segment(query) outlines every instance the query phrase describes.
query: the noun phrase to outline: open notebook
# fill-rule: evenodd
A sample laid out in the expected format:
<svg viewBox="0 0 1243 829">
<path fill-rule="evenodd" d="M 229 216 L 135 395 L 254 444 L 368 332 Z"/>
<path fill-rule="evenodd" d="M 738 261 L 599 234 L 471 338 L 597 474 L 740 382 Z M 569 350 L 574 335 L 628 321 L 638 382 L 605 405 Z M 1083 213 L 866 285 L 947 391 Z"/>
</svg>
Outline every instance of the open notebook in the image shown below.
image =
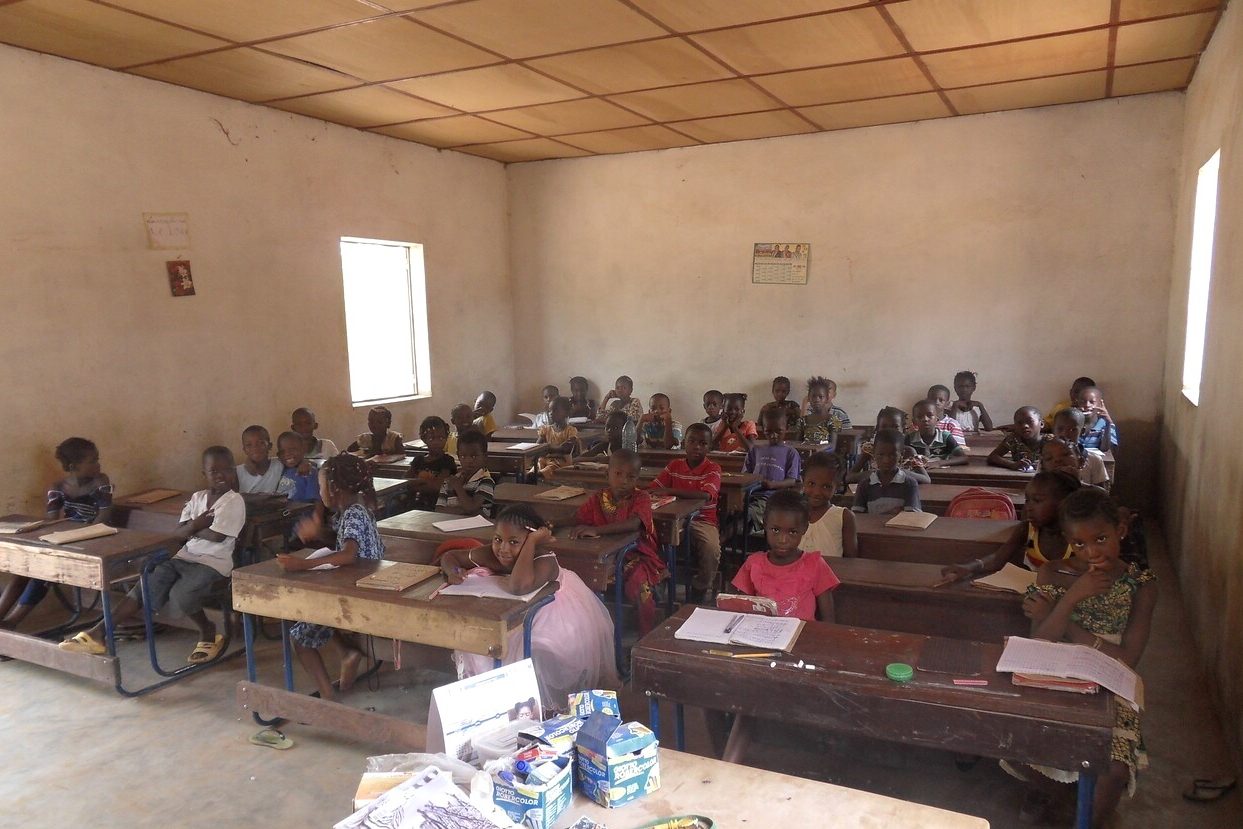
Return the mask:
<svg viewBox="0 0 1243 829">
<path fill-rule="evenodd" d="M 674 635 L 678 639 L 723 644 L 734 644 L 785 651 L 790 651 L 805 625 L 804 621 L 796 618 L 737 613 L 709 609 L 700 607 L 695 609 Z"/>
<path fill-rule="evenodd" d="M 1137 711 L 1143 707 L 1143 683 L 1138 674 L 1128 666 L 1101 651 L 1085 645 L 1043 641 L 1009 636 L 995 670 L 1014 673 L 1014 683 L 1066 690 L 1085 690 L 1072 680 L 1099 684 L 1123 699 Z"/>
<path fill-rule="evenodd" d="M 974 580 L 970 583 L 976 587 L 997 591 L 1007 591 L 1017 593 L 1021 595 L 1025 594 L 1028 588 L 1035 583 L 1037 574 L 1033 571 L 1007 562 L 1002 569 L 992 574 Z"/>
</svg>

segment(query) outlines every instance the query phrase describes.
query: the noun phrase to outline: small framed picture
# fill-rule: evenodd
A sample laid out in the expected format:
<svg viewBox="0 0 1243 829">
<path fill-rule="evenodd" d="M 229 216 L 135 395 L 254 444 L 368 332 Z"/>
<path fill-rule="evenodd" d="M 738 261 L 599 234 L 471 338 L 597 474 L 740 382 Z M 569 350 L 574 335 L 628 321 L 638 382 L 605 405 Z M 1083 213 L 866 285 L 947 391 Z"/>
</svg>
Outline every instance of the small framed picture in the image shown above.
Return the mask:
<svg viewBox="0 0 1243 829">
<path fill-rule="evenodd" d="M 191 272 L 191 263 L 187 260 L 166 261 L 166 266 L 171 292 L 173 297 L 192 296 L 196 294 Z"/>
</svg>

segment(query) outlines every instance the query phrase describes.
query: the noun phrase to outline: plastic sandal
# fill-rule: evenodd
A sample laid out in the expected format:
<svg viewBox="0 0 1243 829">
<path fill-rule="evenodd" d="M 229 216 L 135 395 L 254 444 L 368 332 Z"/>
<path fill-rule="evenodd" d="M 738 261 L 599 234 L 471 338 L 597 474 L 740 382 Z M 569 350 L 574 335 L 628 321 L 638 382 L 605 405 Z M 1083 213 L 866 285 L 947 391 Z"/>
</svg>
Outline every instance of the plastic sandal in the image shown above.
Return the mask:
<svg viewBox="0 0 1243 829">
<path fill-rule="evenodd" d="M 194 649 L 187 659 L 188 664 L 201 664 L 209 662 L 218 656 L 223 646 L 224 638 L 222 634 L 217 634 L 212 642 L 201 641 L 197 643 Z"/>
<path fill-rule="evenodd" d="M 84 631 L 80 631 L 72 637 L 59 643 L 58 647 L 63 650 L 80 653 L 85 653 L 95 655 L 105 655 L 107 650 L 103 643 L 96 640 Z"/>
<path fill-rule="evenodd" d="M 1235 788 L 1237 780 L 1233 778 L 1215 780 L 1202 778 L 1193 780 L 1192 787 L 1182 793 L 1183 798 L 1189 801 L 1206 803 L 1216 801 Z"/>
<path fill-rule="evenodd" d="M 249 742 L 254 745 L 271 748 L 279 750 L 285 750 L 293 747 L 294 743 L 280 731 L 272 728 L 268 728 L 258 732 L 249 738 Z"/>
</svg>

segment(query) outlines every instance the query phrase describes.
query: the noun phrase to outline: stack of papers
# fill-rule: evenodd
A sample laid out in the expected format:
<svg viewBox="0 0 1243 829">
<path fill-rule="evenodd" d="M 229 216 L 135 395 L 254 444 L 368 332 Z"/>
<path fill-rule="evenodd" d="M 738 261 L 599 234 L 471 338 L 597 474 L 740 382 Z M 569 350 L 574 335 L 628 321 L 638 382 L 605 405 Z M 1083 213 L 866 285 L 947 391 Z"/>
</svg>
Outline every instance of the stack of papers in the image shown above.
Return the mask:
<svg viewBox="0 0 1243 829">
<path fill-rule="evenodd" d="M 433 526 L 438 530 L 442 532 L 453 532 L 464 531 L 489 527 L 493 526 L 492 522 L 481 516 L 472 516 L 464 518 L 433 522 Z"/>
<path fill-rule="evenodd" d="M 1002 569 L 990 575 L 976 579 L 971 583 L 977 587 L 998 591 L 1009 591 L 1023 595 L 1036 581 L 1036 572 L 1007 562 Z"/>
<path fill-rule="evenodd" d="M 539 445 L 537 442 L 521 442 L 519 443 L 513 444 L 506 447 L 507 450 L 520 451 L 529 450 L 535 448 Z"/>
<path fill-rule="evenodd" d="M 676 639 L 706 642 L 717 644 L 736 644 L 782 651 L 790 651 L 804 626 L 804 621 L 796 618 L 734 613 L 697 607 L 675 634 Z"/>
<path fill-rule="evenodd" d="M 117 534 L 118 529 L 102 524 L 92 524 L 83 527 L 51 533 L 38 537 L 42 541 L 55 544 L 67 544 Z"/>
<path fill-rule="evenodd" d="M 925 529 L 936 520 L 937 516 L 932 513 L 912 511 L 902 511 L 886 522 L 884 526 L 889 527 L 909 529 Z"/>
<path fill-rule="evenodd" d="M 397 562 L 381 562 L 379 570 L 355 582 L 358 587 L 400 592 L 408 589 L 440 574 L 441 568 L 431 565 Z"/>
</svg>

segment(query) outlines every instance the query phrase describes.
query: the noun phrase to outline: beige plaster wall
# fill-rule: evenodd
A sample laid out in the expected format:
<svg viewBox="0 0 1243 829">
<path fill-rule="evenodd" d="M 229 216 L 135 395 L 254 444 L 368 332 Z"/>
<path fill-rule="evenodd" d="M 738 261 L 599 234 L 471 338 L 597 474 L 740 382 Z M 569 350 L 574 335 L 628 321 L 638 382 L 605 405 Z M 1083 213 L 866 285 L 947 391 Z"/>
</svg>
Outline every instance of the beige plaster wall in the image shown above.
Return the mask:
<svg viewBox="0 0 1243 829">
<path fill-rule="evenodd" d="M 277 431 L 288 427 L 290 409 L 305 404 L 317 409 L 322 433 L 341 443 L 365 429 L 365 411 L 350 407 L 338 238 L 347 235 L 423 243 L 427 262 L 433 398 L 395 405 L 396 427 L 410 435 L 425 414 L 447 415 L 452 405 L 490 386 L 508 406 L 512 379 L 505 174 L 498 163 L 417 145 L 0 45 L 0 363 L 4 368 L 4 415 L 0 423 L 0 510 L 38 509 L 45 486 L 59 473 L 51 450 L 70 434 L 91 437 L 101 446 L 104 465 L 122 492 L 152 485 L 197 486 L 200 449 L 217 441 L 240 450 L 240 430 L 253 421 Z M 171 298 L 163 262 L 180 256 L 146 249 L 142 212 L 189 212 L 196 298 Z"/>
<path fill-rule="evenodd" d="M 839 401 L 859 423 L 871 423 L 881 405 L 911 406 L 934 383 L 950 384 L 956 369 L 973 369 L 980 374 L 978 397 L 1002 423 L 1021 405 L 1051 406 L 1080 373 L 1096 377 L 1123 432 L 1119 465 L 1129 472 L 1122 492 L 1134 503 L 1149 504 L 1161 392 L 1175 182 L 1183 96 L 1163 94 L 1092 103 L 677 150 L 509 166 L 512 272 L 519 347 L 518 404 L 535 405 L 541 385 L 581 373 L 606 389 L 619 373 L 633 376 L 642 399 L 658 390 L 671 394 L 675 415 L 685 420 L 701 417 L 700 397 L 710 387 L 748 392 L 752 415 L 768 397 L 772 375 L 826 374 L 839 382 Z M 763 241 L 812 243 L 811 276 L 806 287 L 750 284 L 751 245 Z"/>
<path fill-rule="evenodd" d="M 1183 153 L 1177 192 L 1177 230 L 1172 260 L 1161 451 L 1165 529 L 1178 564 L 1181 586 L 1200 652 L 1213 679 L 1236 747 L 1243 741 L 1243 511 L 1243 431 L 1237 426 L 1243 406 L 1240 366 L 1243 361 L 1243 205 L 1243 21 L 1243 7 L 1233 2 L 1224 14 L 1186 95 Z M 1202 388 L 1198 407 L 1181 395 L 1192 217 L 1198 168 L 1221 148 L 1215 243 Z"/>
</svg>

